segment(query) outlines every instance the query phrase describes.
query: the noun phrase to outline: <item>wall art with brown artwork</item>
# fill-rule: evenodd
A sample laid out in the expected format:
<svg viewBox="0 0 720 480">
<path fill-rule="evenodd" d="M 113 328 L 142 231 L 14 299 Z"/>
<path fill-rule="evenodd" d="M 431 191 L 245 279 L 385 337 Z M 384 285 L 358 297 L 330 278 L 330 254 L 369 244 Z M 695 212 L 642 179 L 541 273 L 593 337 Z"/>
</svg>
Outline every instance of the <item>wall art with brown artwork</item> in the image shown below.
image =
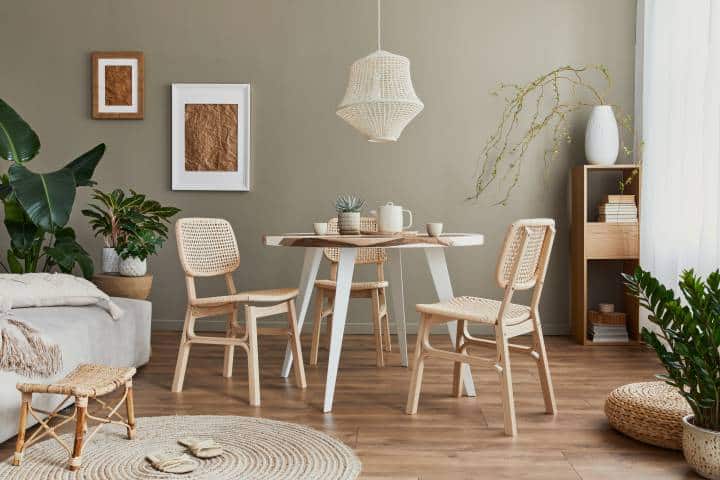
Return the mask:
<svg viewBox="0 0 720 480">
<path fill-rule="evenodd" d="M 92 119 L 144 119 L 144 56 L 142 52 L 93 52 L 91 56 L 92 74 Z"/>
</svg>

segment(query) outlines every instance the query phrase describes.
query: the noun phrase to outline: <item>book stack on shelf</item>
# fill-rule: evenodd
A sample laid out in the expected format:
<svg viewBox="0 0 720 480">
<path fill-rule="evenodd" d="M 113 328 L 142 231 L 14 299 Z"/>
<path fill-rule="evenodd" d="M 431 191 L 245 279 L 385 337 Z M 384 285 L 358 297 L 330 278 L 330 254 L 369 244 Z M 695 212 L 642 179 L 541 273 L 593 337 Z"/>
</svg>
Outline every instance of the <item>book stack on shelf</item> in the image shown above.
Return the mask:
<svg viewBox="0 0 720 480">
<path fill-rule="evenodd" d="M 607 223 L 638 223 L 638 212 L 634 195 L 607 195 L 603 203 L 598 206 L 599 216 L 597 221 Z"/>
<path fill-rule="evenodd" d="M 607 313 L 591 310 L 588 313 L 588 319 L 590 326 L 588 333 L 592 341 L 600 343 L 621 342 L 629 342 L 625 313 L 617 312 L 609 312 Z"/>
</svg>

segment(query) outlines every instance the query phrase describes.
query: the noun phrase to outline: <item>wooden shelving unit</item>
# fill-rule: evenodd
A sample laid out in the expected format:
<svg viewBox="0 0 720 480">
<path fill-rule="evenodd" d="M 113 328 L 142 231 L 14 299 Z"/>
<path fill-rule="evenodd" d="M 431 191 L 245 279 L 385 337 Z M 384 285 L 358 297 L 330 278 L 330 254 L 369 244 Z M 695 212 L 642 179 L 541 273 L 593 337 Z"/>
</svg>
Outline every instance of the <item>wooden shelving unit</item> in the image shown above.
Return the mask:
<svg viewBox="0 0 720 480">
<path fill-rule="evenodd" d="M 595 205 L 590 205 L 588 197 L 592 175 L 597 172 L 616 172 L 619 179 L 623 173 L 626 178 L 635 169 L 641 167 L 631 164 L 606 166 L 586 165 L 574 167 L 572 171 L 572 215 L 571 238 L 571 327 L 572 333 L 577 342 L 584 345 L 624 345 L 636 343 L 639 339 L 639 306 L 636 300 L 627 295 L 623 295 L 623 304 L 619 305 L 618 311 L 624 311 L 627 315 L 629 343 L 596 343 L 588 338 L 587 311 L 592 306 L 588 304 L 588 273 L 591 262 L 610 261 L 621 262 L 623 272 L 631 272 L 639 265 L 639 223 L 633 224 L 602 223 L 588 220 L 595 219 Z M 625 189 L 626 194 L 636 195 L 636 202 L 639 210 L 640 204 L 640 172 L 638 176 Z M 602 193 L 613 194 L 616 190 L 610 190 Z"/>
</svg>

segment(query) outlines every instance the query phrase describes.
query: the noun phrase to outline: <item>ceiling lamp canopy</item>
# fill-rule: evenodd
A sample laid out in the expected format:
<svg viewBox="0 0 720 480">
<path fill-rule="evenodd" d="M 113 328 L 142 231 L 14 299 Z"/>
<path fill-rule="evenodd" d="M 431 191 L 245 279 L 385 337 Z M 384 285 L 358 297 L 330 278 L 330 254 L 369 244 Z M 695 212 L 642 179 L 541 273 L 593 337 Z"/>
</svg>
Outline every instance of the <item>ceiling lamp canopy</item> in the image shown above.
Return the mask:
<svg viewBox="0 0 720 480">
<path fill-rule="evenodd" d="M 410 72 L 410 62 L 408 58 L 382 50 L 381 45 L 381 33 L 380 0 L 378 0 L 378 50 L 371 54 L 354 62 L 351 67 L 348 84 L 345 95 L 336 111 L 337 115 L 363 134 L 372 142 L 384 143 L 396 141 L 404 129 L 410 122 L 424 107 L 422 101 L 417 97 L 412 84 Z"/>
</svg>

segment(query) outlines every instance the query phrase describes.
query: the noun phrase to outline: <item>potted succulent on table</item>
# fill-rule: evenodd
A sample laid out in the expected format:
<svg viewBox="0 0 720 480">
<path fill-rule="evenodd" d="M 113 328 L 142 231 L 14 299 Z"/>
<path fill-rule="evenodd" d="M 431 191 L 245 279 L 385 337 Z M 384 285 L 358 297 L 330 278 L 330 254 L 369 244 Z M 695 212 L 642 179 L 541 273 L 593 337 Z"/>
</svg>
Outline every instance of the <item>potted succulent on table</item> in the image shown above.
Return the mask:
<svg viewBox="0 0 720 480">
<path fill-rule="evenodd" d="M 354 195 L 341 195 L 336 198 L 335 206 L 338 216 L 338 227 L 340 235 L 360 235 L 360 212 L 366 202 Z"/>
<path fill-rule="evenodd" d="M 158 202 L 132 190 L 127 194 L 120 188 L 108 193 L 95 189 L 92 198 L 99 203 L 89 205 L 88 209 L 81 210 L 83 214 L 89 218 L 89 222 L 96 236 L 102 236 L 104 240 L 103 259 L 103 270 L 108 273 L 118 272 L 125 276 L 144 276 L 147 271 L 147 257 L 156 253 L 167 238 L 168 226 L 171 217 L 177 214 L 180 210 L 174 207 L 163 206 Z M 112 249 L 113 254 L 107 250 Z"/>
<path fill-rule="evenodd" d="M 657 332 L 643 327 L 642 339 L 655 350 L 667 373 L 658 376 L 679 391 L 687 401 L 693 413 L 683 419 L 683 451 L 686 460 L 698 474 L 710 479 L 720 479 L 720 271 L 714 271 L 704 280 L 691 270 L 684 271 L 680 276 L 679 289 L 682 294 L 682 300 L 649 273 L 639 268 L 631 275 L 623 274 L 626 285 L 631 294 L 639 299 L 640 305 L 649 310 L 649 320 L 658 327 Z"/>
</svg>

